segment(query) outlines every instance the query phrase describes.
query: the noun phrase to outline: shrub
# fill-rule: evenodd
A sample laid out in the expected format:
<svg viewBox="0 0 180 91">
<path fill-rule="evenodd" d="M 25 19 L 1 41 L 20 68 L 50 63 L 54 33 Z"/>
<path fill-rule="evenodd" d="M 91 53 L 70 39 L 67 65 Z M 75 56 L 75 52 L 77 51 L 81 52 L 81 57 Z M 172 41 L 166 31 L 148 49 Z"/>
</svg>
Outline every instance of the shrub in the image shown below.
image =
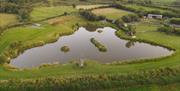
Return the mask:
<svg viewBox="0 0 180 91">
<path fill-rule="evenodd" d="M 129 14 L 122 17 L 122 19 L 123 21 L 128 23 L 133 22 L 139 21 L 140 19 L 140 17 L 138 15 L 134 14 Z"/>
<path fill-rule="evenodd" d="M 80 10 L 80 15 L 81 15 L 88 20 L 93 21 L 97 21 L 106 19 L 106 17 L 104 16 L 98 16 L 93 13 L 90 11 L 82 10 L 81 12 Z"/>
<path fill-rule="evenodd" d="M 8 62 L 8 60 L 6 56 L 2 55 L 0 55 L 0 64 L 2 64 L 6 62 Z"/>
<path fill-rule="evenodd" d="M 179 24 L 180 26 L 180 18 L 172 18 L 170 21 L 170 23 L 175 24 Z"/>
<path fill-rule="evenodd" d="M 159 30 L 157 31 L 164 32 L 168 33 L 171 29 L 168 27 L 161 27 L 157 29 Z"/>
<path fill-rule="evenodd" d="M 158 28 L 158 31 L 167 33 L 171 33 L 175 34 L 180 35 L 180 29 L 174 27 L 168 26 L 165 26 Z"/>
</svg>

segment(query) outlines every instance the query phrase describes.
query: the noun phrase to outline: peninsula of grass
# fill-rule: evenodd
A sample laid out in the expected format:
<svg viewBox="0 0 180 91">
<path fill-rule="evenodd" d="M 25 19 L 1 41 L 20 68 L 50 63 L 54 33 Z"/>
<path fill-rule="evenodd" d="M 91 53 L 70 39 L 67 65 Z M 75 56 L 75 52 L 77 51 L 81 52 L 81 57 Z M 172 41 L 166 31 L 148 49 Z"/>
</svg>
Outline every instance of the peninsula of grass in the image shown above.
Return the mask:
<svg viewBox="0 0 180 91">
<path fill-rule="evenodd" d="M 93 44 L 97 47 L 100 52 L 106 52 L 107 50 L 107 48 L 94 38 L 91 38 L 90 40 L 92 44 Z"/>
</svg>

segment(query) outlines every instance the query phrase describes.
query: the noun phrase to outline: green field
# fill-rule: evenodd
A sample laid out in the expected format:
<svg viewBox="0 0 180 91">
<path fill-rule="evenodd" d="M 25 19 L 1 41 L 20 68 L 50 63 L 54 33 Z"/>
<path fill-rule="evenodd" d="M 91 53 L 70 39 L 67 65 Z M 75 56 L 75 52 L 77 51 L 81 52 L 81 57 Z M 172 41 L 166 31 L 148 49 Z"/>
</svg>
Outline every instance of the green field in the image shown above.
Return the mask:
<svg viewBox="0 0 180 91">
<path fill-rule="evenodd" d="M 10 14 L 0 13 L 0 27 L 5 27 L 5 26 L 14 24 L 18 22 L 17 16 L 13 14 Z"/>
<path fill-rule="evenodd" d="M 120 18 L 125 15 L 132 13 L 127 11 L 126 11 L 113 8 L 102 8 L 100 9 L 96 9 L 92 10 L 93 13 L 97 15 L 100 15 L 105 16 L 110 19 L 116 19 Z"/>
<path fill-rule="evenodd" d="M 91 9 L 100 7 L 104 6 L 108 6 L 105 4 L 100 4 L 98 5 L 78 5 L 77 4 L 76 9 Z"/>
<path fill-rule="evenodd" d="M 35 7 L 32 12 L 31 15 L 32 21 L 36 21 L 44 19 L 51 17 L 53 17 L 64 14 L 64 12 L 71 13 L 77 11 L 76 9 L 71 6 L 55 6 L 53 7 Z"/>
</svg>

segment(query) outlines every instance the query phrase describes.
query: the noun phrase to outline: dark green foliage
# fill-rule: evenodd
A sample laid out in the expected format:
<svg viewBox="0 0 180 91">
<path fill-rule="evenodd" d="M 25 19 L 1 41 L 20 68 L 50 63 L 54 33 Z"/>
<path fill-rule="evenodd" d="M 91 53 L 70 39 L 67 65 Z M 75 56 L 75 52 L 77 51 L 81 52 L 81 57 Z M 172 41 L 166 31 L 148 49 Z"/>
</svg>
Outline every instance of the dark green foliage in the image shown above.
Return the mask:
<svg viewBox="0 0 180 91">
<path fill-rule="evenodd" d="M 121 20 L 123 19 L 117 19 L 115 22 L 116 26 L 119 28 L 124 27 L 124 21 Z"/>
<path fill-rule="evenodd" d="M 63 46 L 62 48 L 61 46 L 61 51 L 66 53 L 67 52 L 71 51 L 69 50 L 71 49 L 67 46 Z"/>
<path fill-rule="evenodd" d="M 107 19 L 103 16 L 98 16 L 91 12 L 92 11 L 88 11 L 84 10 L 86 11 L 83 10 L 81 12 L 80 10 L 80 15 L 81 15 L 88 20 L 93 21 L 97 21 Z"/>
<path fill-rule="evenodd" d="M 0 13 L 8 13 L 17 14 L 19 17 L 20 21 L 24 22 L 30 20 L 30 14 L 32 10 L 32 6 L 31 3 L 32 3 L 36 0 L 7 0 L 5 1 L 0 1 L 1 5 L 0 3 Z"/>
<path fill-rule="evenodd" d="M 138 15 L 134 14 L 129 14 L 124 16 L 123 15 L 122 20 L 127 23 L 140 21 L 140 19 Z"/>
<path fill-rule="evenodd" d="M 180 18 L 173 18 L 169 21 L 171 22 L 169 23 L 176 24 L 180 25 Z"/>
<path fill-rule="evenodd" d="M 2 55 L 0 55 L 0 64 L 3 64 L 7 62 L 8 60 L 6 56 Z"/>
<path fill-rule="evenodd" d="M 135 28 L 136 30 L 136 27 L 131 25 L 128 25 L 127 29 L 128 28 L 127 34 L 131 36 L 132 36 L 136 34 Z"/>
<path fill-rule="evenodd" d="M 179 35 L 180 35 L 180 29 L 170 26 L 164 26 L 159 28 L 158 27 L 158 31 L 168 33 L 173 33 Z"/>
</svg>

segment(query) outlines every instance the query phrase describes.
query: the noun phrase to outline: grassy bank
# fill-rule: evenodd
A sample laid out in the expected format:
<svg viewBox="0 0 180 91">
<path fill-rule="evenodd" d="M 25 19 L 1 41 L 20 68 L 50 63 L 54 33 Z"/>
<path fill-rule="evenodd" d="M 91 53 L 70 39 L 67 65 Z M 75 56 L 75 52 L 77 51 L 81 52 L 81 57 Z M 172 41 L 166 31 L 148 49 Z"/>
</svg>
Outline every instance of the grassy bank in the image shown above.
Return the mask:
<svg viewBox="0 0 180 91">
<path fill-rule="evenodd" d="M 147 85 L 156 86 L 161 86 L 170 84 L 174 83 L 178 83 L 180 80 L 180 73 L 179 75 L 180 70 L 179 68 L 175 69 L 167 68 L 163 68 L 165 69 L 159 69 L 148 71 L 139 72 L 134 74 L 130 73 L 127 75 L 120 75 L 116 74 L 116 75 L 111 74 L 97 75 L 91 75 L 72 77 L 54 78 L 55 77 L 48 78 L 44 78 L 33 80 L 18 80 L 14 79 L 7 81 L 0 81 L 0 90 L 7 91 L 12 91 L 10 90 L 17 91 L 21 90 L 36 91 L 59 91 L 57 90 L 66 91 L 75 91 L 94 90 L 101 89 L 118 88 L 126 90 L 127 89 L 131 88 L 131 89 L 139 87 L 144 88 L 142 87 L 146 88 Z M 76 67 L 80 68 L 77 66 L 76 66 Z"/>
<path fill-rule="evenodd" d="M 179 88 L 180 84 L 178 83 L 172 83 L 174 84 L 160 85 L 154 85 L 156 84 L 152 85 L 140 86 L 131 87 L 127 88 L 118 88 L 103 90 L 94 90 L 97 91 L 179 91 L 180 90 L 180 86 Z"/>
</svg>

